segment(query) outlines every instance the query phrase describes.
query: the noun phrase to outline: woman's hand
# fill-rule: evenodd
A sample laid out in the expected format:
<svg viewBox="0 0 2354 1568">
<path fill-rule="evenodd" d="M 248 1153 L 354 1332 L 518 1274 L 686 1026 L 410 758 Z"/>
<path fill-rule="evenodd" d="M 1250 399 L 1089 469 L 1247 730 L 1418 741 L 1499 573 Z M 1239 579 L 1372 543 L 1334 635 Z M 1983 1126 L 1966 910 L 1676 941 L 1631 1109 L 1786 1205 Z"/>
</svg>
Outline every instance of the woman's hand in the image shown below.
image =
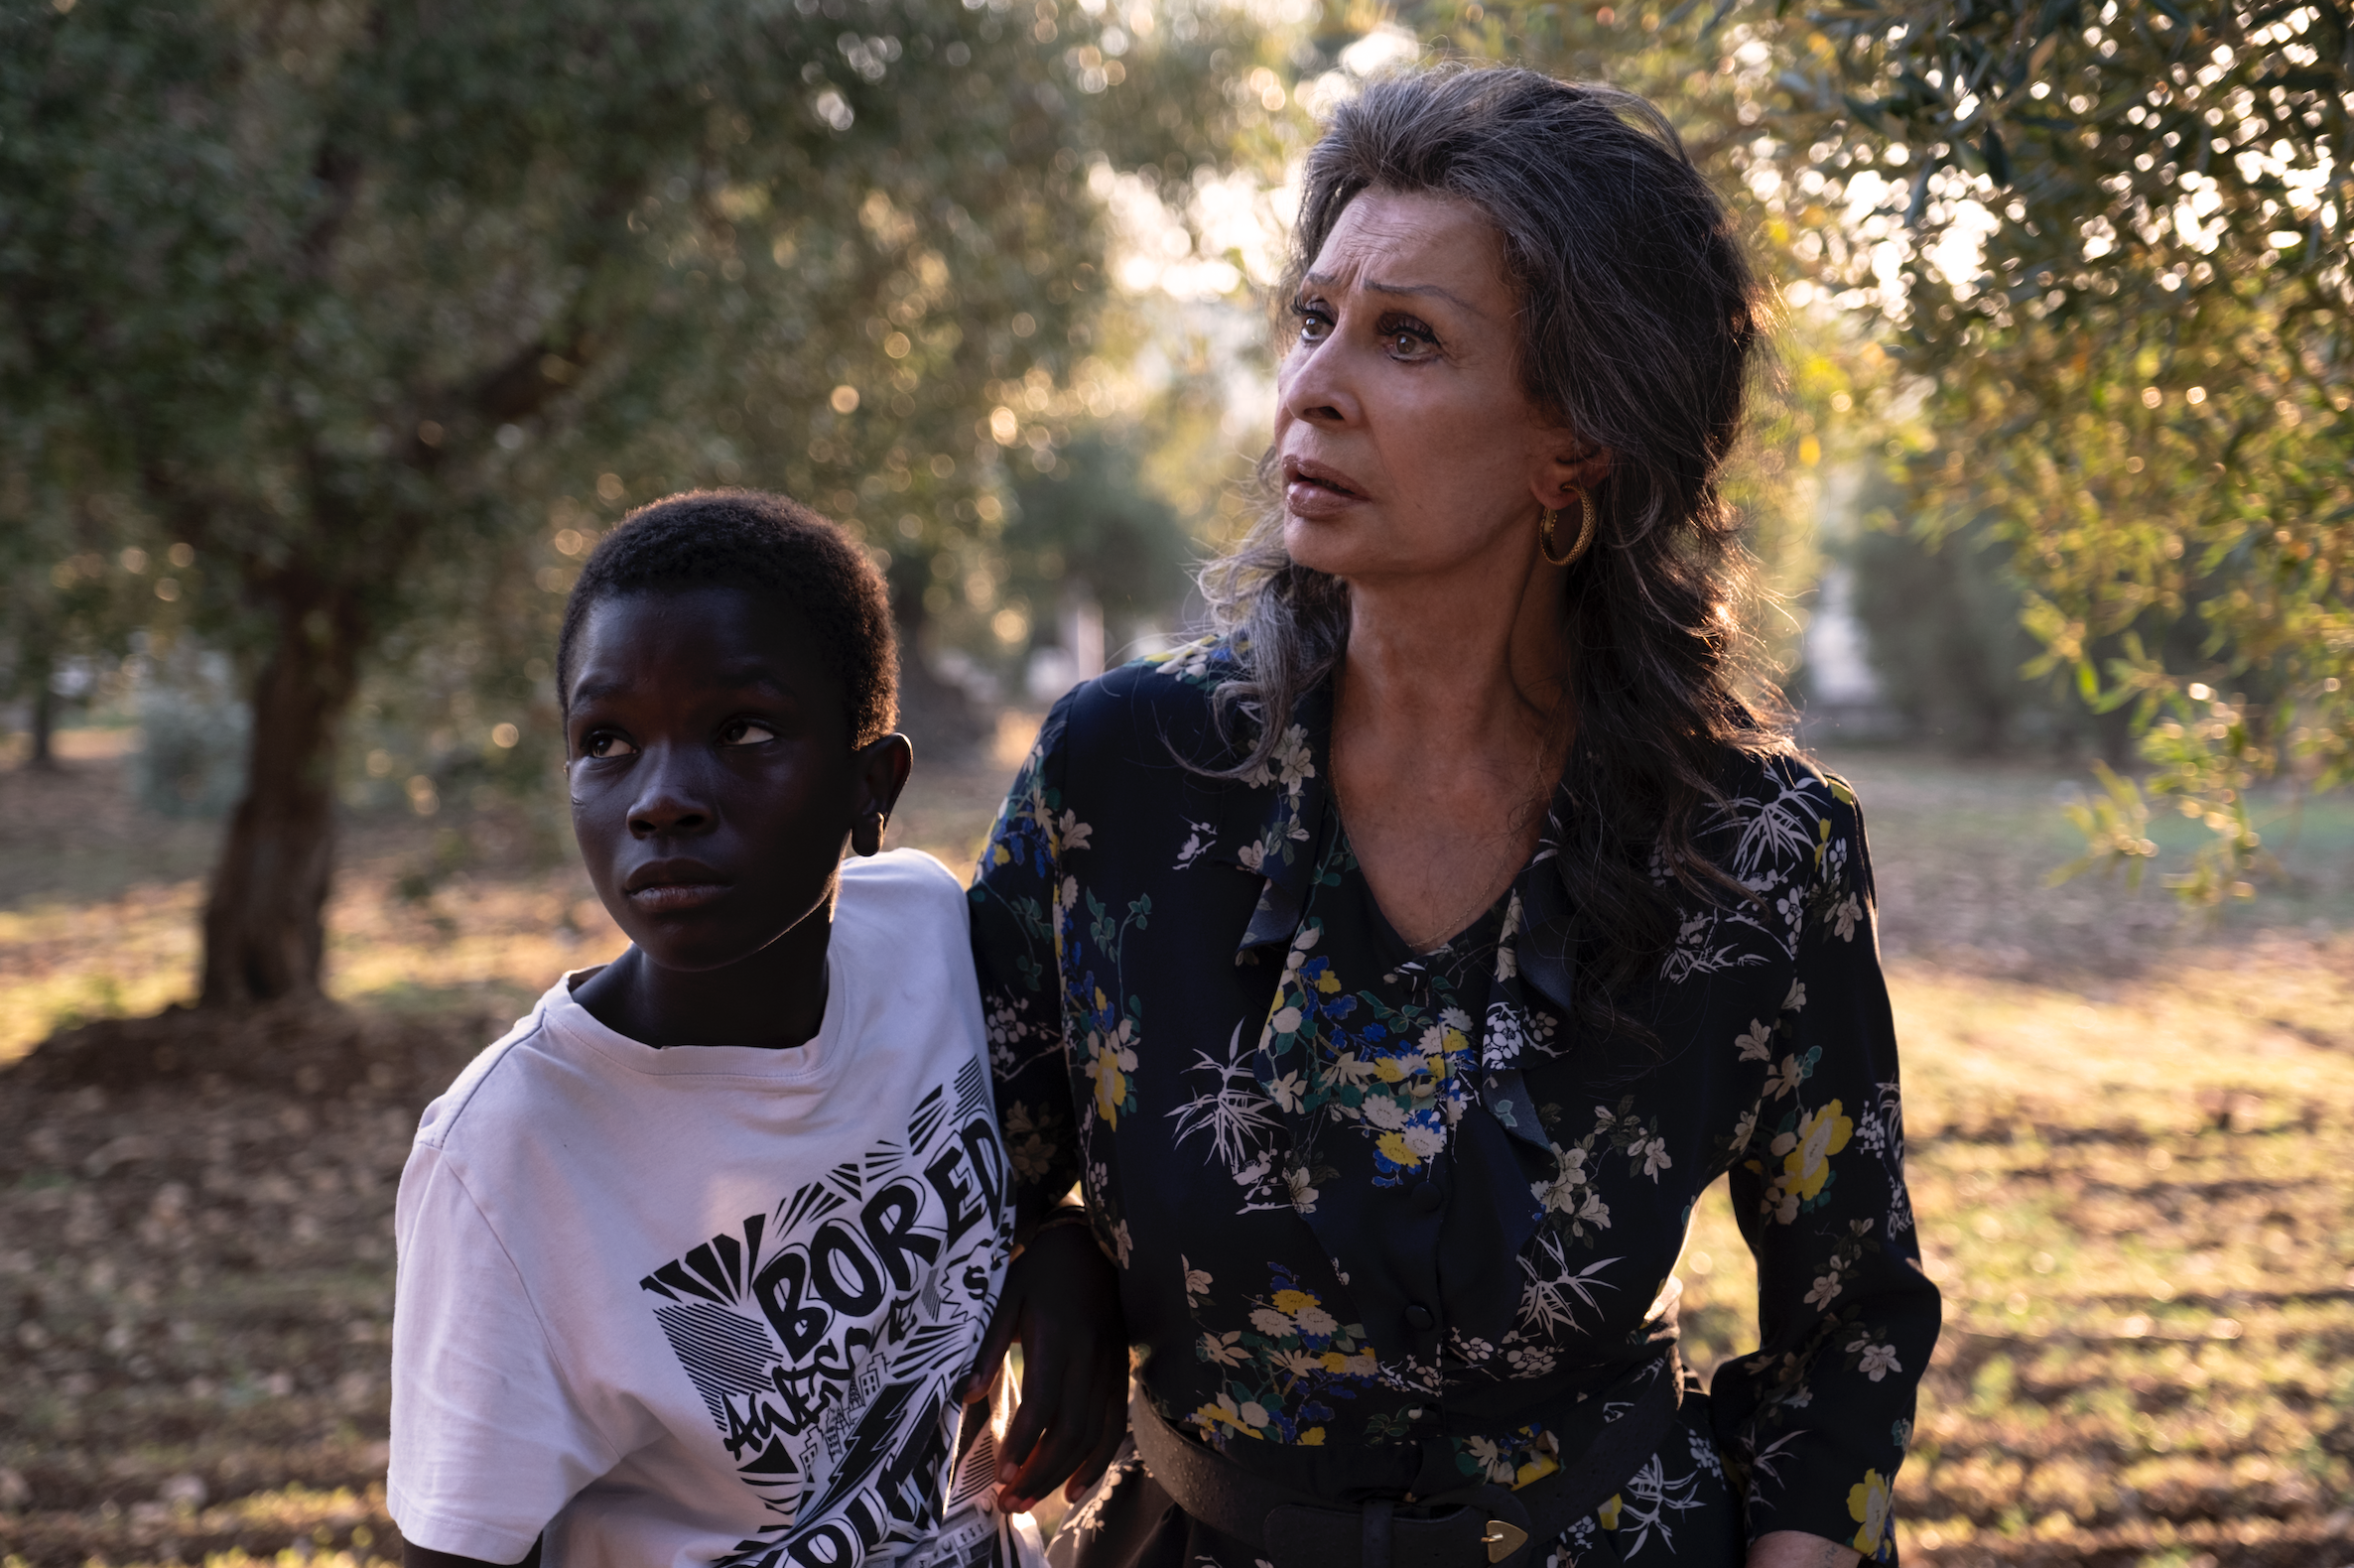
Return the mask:
<svg viewBox="0 0 2354 1568">
<path fill-rule="evenodd" d="M 967 1404 L 987 1398 L 1008 1346 L 1018 1334 L 1024 1355 L 1020 1403 L 998 1449 L 999 1507 L 1009 1512 L 1025 1511 L 1067 1477 L 1066 1497 L 1075 1499 L 1103 1475 L 1125 1432 L 1128 1360 L 1116 1271 L 1098 1246 L 1088 1225 L 1064 1224 L 1041 1229 L 1009 1266 L 1003 1291 L 965 1393 Z"/>
<path fill-rule="evenodd" d="M 1856 1550 L 1827 1538 L 1796 1530 L 1779 1530 L 1765 1534 L 1752 1543 L 1747 1560 L 1747 1568 L 1853 1568 L 1861 1559 Z"/>
</svg>

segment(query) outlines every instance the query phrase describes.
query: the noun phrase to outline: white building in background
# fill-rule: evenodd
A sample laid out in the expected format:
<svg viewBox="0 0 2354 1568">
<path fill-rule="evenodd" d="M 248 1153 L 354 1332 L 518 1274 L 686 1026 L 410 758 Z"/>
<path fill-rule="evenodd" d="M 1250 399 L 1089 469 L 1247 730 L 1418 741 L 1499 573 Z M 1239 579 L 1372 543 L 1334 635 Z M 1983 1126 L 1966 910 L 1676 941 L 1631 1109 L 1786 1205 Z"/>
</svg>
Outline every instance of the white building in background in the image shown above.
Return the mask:
<svg viewBox="0 0 2354 1568">
<path fill-rule="evenodd" d="M 1881 686 L 1869 662 L 1863 629 L 1855 613 L 1853 573 L 1844 563 L 1828 565 L 1819 583 L 1817 603 L 1802 640 L 1804 670 L 1810 709 L 1856 710 L 1880 707 L 1884 698 Z"/>
<path fill-rule="evenodd" d="M 1892 738 L 1902 730 L 1900 717 L 1889 706 L 1886 689 L 1872 665 L 1867 635 L 1857 610 L 1855 573 L 1841 557 L 1841 547 L 1865 525 L 1860 515 L 1864 472 L 1854 465 L 1842 465 L 1823 473 L 1815 520 L 1826 558 L 1812 596 L 1811 613 L 1801 640 L 1794 696 L 1802 700 L 1801 730 L 1805 744 L 1818 745 L 1836 739 L 1865 740 Z"/>
<path fill-rule="evenodd" d="M 1074 686 L 1103 674 L 1106 668 L 1106 632 L 1102 605 L 1084 586 L 1074 582 L 1066 584 L 1058 616 L 1058 639 L 1055 644 L 1039 646 L 1030 653 L 1023 680 L 1032 702 L 1053 703 Z"/>
</svg>

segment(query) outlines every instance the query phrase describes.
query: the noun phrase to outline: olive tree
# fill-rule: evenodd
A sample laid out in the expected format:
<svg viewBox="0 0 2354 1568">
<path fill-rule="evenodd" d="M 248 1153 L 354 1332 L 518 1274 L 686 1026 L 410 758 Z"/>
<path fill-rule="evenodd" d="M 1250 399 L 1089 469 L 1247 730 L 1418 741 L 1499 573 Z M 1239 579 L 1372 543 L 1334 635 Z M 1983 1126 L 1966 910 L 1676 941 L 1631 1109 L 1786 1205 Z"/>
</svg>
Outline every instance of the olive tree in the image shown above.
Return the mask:
<svg viewBox="0 0 2354 1568">
<path fill-rule="evenodd" d="M 887 557 L 902 609 L 920 617 L 933 557 L 963 548 L 998 511 L 992 389 L 1061 374 L 1084 352 L 1104 234 L 1085 185 L 1090 162 L 1211 157 L 1224 133 L 1214 52 L 1251 47 L 1227 13 L 1034 0 L 525 0 L 498 6 L 181 0 L 5 0 L 0 28 L 0 452 L 17 530 L 49 493 L 109 494 L 153 549 L 185 558 L 191 621 L 245 662 L 252 715 L 250 760 L 204 906 L 203 1003 L 264 999 L 318 987 L 333 854 L 332 759 L 355 690 L 374 651 L 526 537 L 605 527 L 628 504 L 691 481 L 782 484 L 838 514 Z"/>
<path fill-rule="evenodd" d="M 1986 518 L 2009 539 L 2030 588 L 2028 627 L 2089 700 L 2134 711 L 2156 791 L 2215 831 L 2211 848 L 2176 884 L 2196 900 L 2246 893 L 2261 844 L 2247 813 L 2250 786 L 2282 773 L 2320 789 L 2354 778 L 2354 174 L 2346 159 L 2354 96 L 2354 11 L 2341 0 L 2125 5 L 2074 0 L 2027 6 L 1851 5 L 1781 32 L 1787 108 L 1766 153 L 1819 196 L 1879 220 L 1890 287 L 1873 294 L 1907 364 L 1932 379 L 1932 449 L 1907 456 L 1903 476 L 1926 529 Z M 2140 868 L 2154 853 L 2140 789 L 2113 778 L 2110 797 L 2082 815 L 2099 858 Z M 1850 253 L 1846 282 L 1860 286 L 1874 258 Z"/>
</svg>

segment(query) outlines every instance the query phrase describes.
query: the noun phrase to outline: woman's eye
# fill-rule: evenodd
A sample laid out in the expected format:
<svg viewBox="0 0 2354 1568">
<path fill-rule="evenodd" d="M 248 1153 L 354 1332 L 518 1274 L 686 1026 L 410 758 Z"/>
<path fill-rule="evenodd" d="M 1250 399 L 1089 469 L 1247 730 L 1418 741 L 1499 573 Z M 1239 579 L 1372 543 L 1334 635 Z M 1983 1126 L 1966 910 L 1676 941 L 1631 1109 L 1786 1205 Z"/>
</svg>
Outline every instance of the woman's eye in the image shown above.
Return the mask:
<svg viewBox="0 0 2354 1568">
<path fill-rule="evenodd" d="M 1384 328 L 1383 343 L 1394 358 L 1412 359 L 1429 357 L 1436 353 L 1438 344 L 1427 328 L 1414 325 L 1395 325 Z"/>
<path fill-rule="evenodd" d="M 608 758 L 634 754 L 637 749 L 630 741 L 618 735 L 607 732 L 598 732 L 588 737 L 583 748 L 585 755 L 593 758 Z"/>
<path fill-rule="evenodd" d="M 1319 342 L 1329 335 L 1331 330 L 1331 320 L 1320 310 L 1314 307 L 1296 306 L 1293 313 L 1299 320 L 1299 335 L 1301 341 L 1311 343 Z"/>
<path fill-rule="evenodd" d="M 721 744 L 730 746 L 758 744 L 775 738 L 773 730 L 764 724 L 746 719 L 738 719 L 725 726 L 719 736 Z"/>
</svg>

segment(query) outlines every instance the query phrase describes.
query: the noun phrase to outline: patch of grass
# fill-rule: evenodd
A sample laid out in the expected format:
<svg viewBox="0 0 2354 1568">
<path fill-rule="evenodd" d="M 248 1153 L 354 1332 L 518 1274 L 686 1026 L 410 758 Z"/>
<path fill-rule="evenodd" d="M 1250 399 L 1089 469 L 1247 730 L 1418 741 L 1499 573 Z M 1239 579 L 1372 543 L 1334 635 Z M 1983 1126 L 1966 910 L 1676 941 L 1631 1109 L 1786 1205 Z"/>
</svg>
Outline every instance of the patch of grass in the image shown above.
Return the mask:
<svg viewBox="0 0 2354 1568">
<path fill-rule="evenodd" d="M 2050 888 L 2046 876 L 2083 852 L 2083 840 L 2065 819 L 2062 805 L 2095 785 L 2085 771 L 2046 764 L 1965 764 L 1909 752 L 1862 750 L 1825 759 L 1855 785 L 1863 802 L 1879 886 L 1884 950 L 1893 960 L 1919 959 L 1973 973 L 2055 979 L 2078 984 L 2166 966 L 2174 956 L 2252 939 L 2268 931 L 2327 932 L 2354 928 L 2354 790 L 2302 803 L 2276 792 L 2256 799 L 2251 812 L 2269 849 L 2283 861 L 2282 873 L 2261 879 L 2262 896 L 2209 913 L 2186 913 L 2160 881 L 2169 870 L 2183 870 L 2206 830 L 2161 810 L 2151 825 L 2162 855 L 2137 891 L 2118 878 L 2089 873 Z"/>
<path fill-rule="evenodd" d="M 28 909 L 0 910 L 0 1066 L 10 1063 L 52 1032 L 99 1019 L 155 1012 L 192 992 L 197 948 L 196 884 L 134 887 L 117 897 L 99 902 L 43 904 Z"/>
</svg>

